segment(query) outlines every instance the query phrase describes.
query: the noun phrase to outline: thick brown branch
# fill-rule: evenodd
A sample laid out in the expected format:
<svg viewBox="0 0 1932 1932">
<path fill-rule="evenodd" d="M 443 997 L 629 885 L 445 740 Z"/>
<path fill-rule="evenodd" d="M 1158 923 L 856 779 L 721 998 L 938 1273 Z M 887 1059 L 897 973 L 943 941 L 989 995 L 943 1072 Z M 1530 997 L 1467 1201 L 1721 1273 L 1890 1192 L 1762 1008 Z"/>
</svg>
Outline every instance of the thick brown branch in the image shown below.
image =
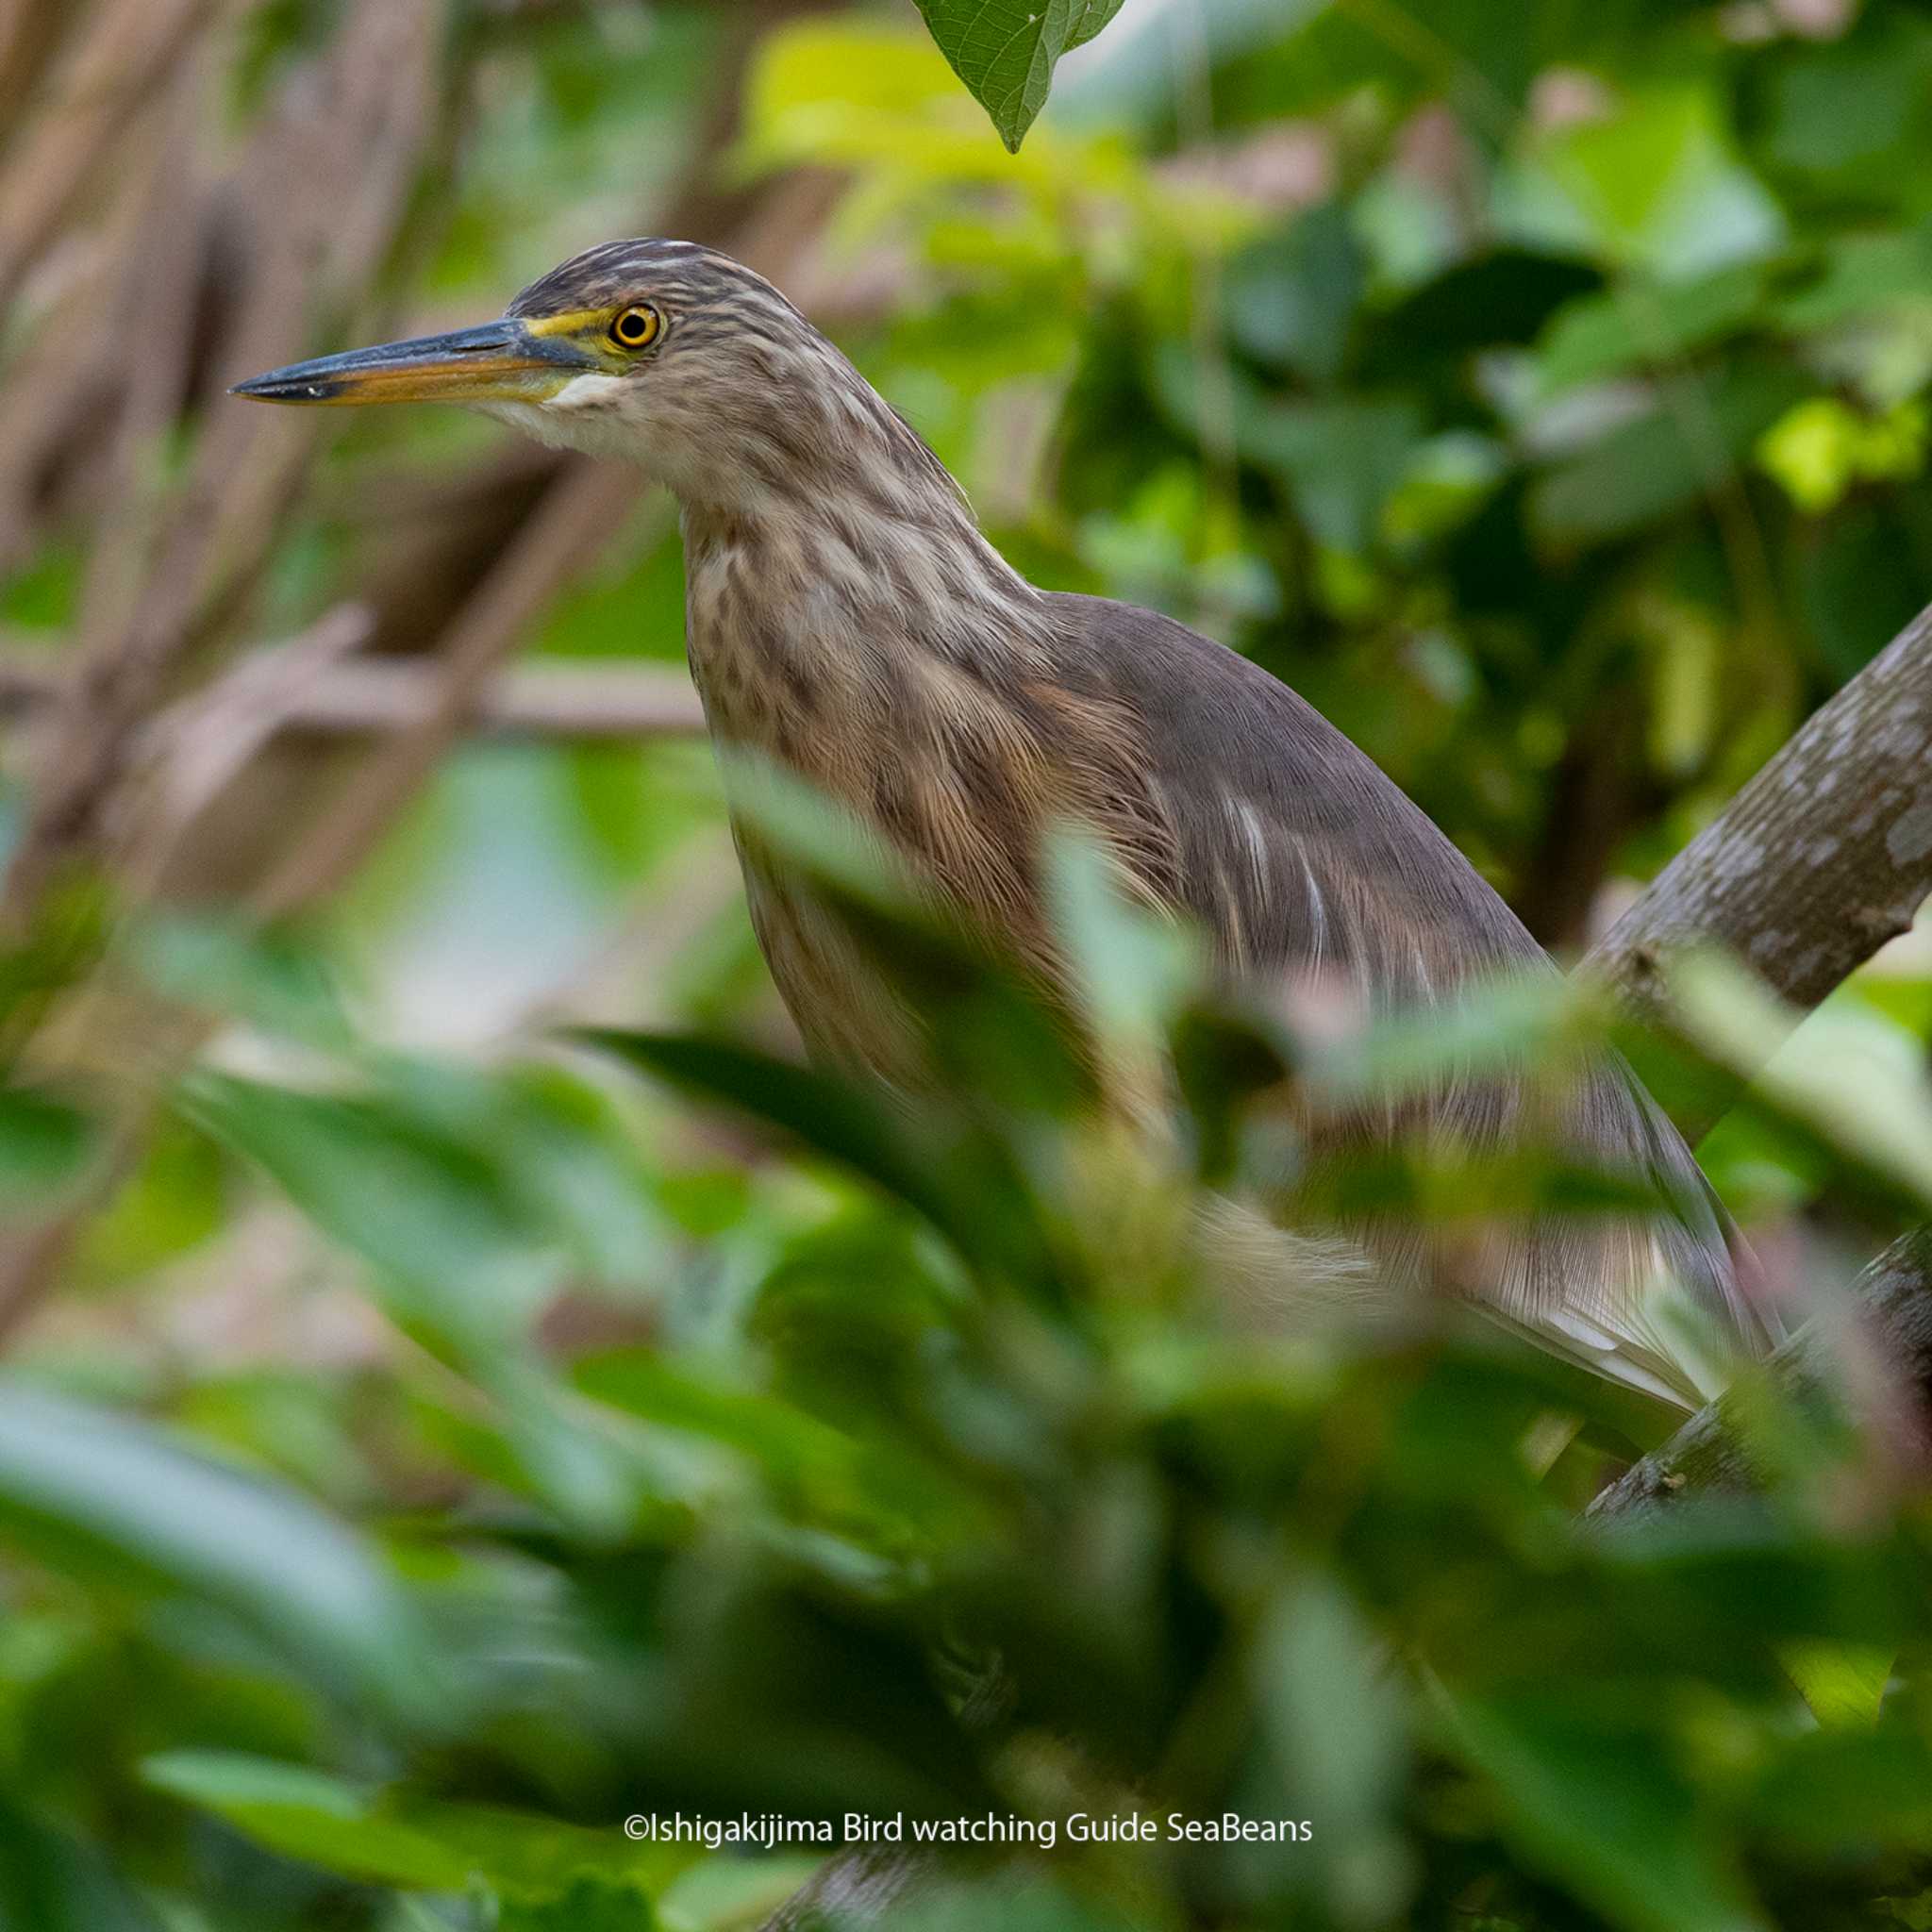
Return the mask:
<svg viewBox="0 0 1932 1932">
<path fill-rule="evenodd" d="M 1932 609 L 1926 610 L 1804 725 L 1636 901 L 1585 963 L 1605 975 L 1639 1011 L 1664 1018 L 1663 968 L 1671 954 L 1695 944 L 1718 944 L 1743 958 L 1795 1009 L 1807 1012 L 1890 939 L 1906 930 L 1932 889 Z M 1714 1086 L 1671 1110 L 1688 1138 L 1695 1141 L 1736 1094 Z"/>
</svg>

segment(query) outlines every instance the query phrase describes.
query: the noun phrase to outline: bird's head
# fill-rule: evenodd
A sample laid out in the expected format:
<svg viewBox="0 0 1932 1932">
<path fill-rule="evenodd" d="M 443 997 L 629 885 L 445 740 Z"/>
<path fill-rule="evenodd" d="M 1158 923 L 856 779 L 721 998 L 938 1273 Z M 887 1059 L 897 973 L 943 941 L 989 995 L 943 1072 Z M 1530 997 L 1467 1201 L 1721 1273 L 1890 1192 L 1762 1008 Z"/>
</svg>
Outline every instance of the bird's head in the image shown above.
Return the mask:
<svg viewBox="0 0 1932 1932">
<path fill-rule="evenodd" d="M 682 241 L 639 240 L 603 244 L 559 266 L 517 295 L 501 319 L 475 327 L 325 357 L 270 372 L 235 387 L 237 395 L 275 403 L 339 406 L 423 401 L 453 402 L 479 408 L 549 442 L 636 459 L 688 498 L 732 496 L 806 482 L 837 453 L 827 444 L 891 432 L 864 420 L 884 409 L 845 358 L 764 278 L 726 256 Z"/>
</svg>

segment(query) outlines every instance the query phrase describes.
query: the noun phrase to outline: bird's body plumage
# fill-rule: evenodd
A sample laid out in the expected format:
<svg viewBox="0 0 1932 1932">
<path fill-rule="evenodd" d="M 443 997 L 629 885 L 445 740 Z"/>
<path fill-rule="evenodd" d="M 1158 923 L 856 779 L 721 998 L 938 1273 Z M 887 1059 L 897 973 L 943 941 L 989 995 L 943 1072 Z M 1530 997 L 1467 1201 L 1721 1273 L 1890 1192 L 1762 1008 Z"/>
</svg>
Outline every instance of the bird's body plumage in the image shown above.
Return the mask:
<svg viewBox="0 0 1932 1932">
<path fill-rule="evenodd" d="M 1248 986 L 1309 979 L 1341 989 L 1369 1011 L 1431 1004 L 1495 973 L 1552 969 L 1527 932 L 1444 836 L 1370 759 L 1288 688 L 1236 653 L 1147 610 L 1035 589 L 988 544 L 944 466 L 848 361 L 769 284 L 730 259 L 682 242 L 641 242 L 596 248 L 523 291 L 506 317 L 522 375 L 475 400 L 536 435 L 644 461 L 683 501 L 690 662 L 714 737 L 780 763 L 876 827 L 952 907 L 1052 980 L 1057 958 L 1036 876 L 1045 836 L 1070 823 L 1099 836 L 1137 897 L 1204 926 L 1226 977 Z M 1657 1212 L 1518 1226 L 1487 1237 L 1448 1274 L 1457 1287 L 1555 1347 L 1664 1398 L 1691 1405 L 1705 1393 L 1654 1319 L 1653 1290 L 1671 1279 L 1738 1350 L 1761 1352 L 1767 1327 L 1739 1291 L 1722 1216 L 1684 1144 L 1619 1060 L 1603 1056 L 1581 1072 L 1551 1119 L 1524 1085 L 1500 1078 L 1441 1082 L 1410 1124 L 1480 1156 L 1532 1131 L 1586 1159 L 1656 1183 Z M 773 975 L 813 1053 L 906 1086 L 919 1079 L 921 1018 L 803 880 L 741 839 L 753 918 Z M 1374 1228 L 1363 1239 L 1384 1280 L 1442 1279 L 1441 1256 Z M 661 329 L 645 356 L 625 357 L 588 334 L 606 314 L 642 302 Z M 327 361 L 261 378 L 252 392 L 286 400 L 337 400 Z"/>
</svg>

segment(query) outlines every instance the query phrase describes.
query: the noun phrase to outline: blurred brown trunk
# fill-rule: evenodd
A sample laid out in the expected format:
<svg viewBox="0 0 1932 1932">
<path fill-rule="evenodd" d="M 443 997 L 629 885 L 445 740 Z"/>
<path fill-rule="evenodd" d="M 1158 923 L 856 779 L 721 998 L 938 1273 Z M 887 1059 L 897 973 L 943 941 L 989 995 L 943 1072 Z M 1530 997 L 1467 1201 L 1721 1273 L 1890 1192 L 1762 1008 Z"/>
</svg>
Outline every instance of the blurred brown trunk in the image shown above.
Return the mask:
<svg viewBox="0 0 1932 1932">
<path fill-rule="evenodd" d="M 1656 801 L 1643 777 L 1641 720 L 1634 702 L 1607 704 L 1575 726 L 1557 769 L 1543 833 L 1527 881 L 1515 905 L 1519 917 L 1543 946 L 1561 955 L 1573 952 L 1588 942 L 1590 915 L 1625 837 Z"/>
</svg>

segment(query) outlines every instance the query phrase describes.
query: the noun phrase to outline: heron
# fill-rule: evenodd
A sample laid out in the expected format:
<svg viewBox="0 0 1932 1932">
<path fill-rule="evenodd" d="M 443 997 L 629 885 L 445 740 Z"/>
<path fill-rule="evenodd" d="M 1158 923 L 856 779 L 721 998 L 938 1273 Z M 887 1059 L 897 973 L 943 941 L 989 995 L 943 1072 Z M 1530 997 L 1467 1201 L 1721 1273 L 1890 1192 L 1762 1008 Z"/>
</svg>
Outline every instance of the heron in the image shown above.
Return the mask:
<svg viewBox="0 0 1932 1932">
<path fill-rule="evenodd" d="M 941 904 L 1051 980 L 1058 968 L 1041 876 L 1042 841 L 1068 824 L 1096 839 L 1134 897 L 1205 931 L 1222 976 L 1242 987 L 1325 977 L 1379 1012 L 1435 1007 L 1498 974 L 1556 970 L 1528 932 L 1445 835 L 1374 762 L 1287 685 L 1235 650 L 1146 608 L 1034 587 L 988 540 L 945 465 L 841 351 L 764 277 L 724 254 L 686 241 L 639 238 L 591 248 L 539 278 L 492 323 L 298 362 L 239 384 L 234 394 L 270 403 L 332 406 L 432 401 L 469 405 L 554 445 L 638 462 L 681 504 L 688 657 L 713 741 L 772 762 L 841 805 L 908 860 Z M 1561 1132 L 1579 1157 L 1655 1184 L 1656 1210 L 1578 1220 L 1545 1215 L 1492 1235 L 1451 1288 L 1558 1353 L 1678 1408 L 1712 1394 L 1712 1374 L 1657 1315 L 1662 1284 L 1736 1359 L 1766 1352 L 1776 1324 L 1743 1283 L 1734 1232 L 1684 1141 L 1620 1058 L 1605 1051 L 1575 1076 Z M 754 836 L 738 844 L 753 924 L 772 976 L 811 1056 L 900 1087 L 918 1080 L 921 1018 L 821 894 Z M 1332 1243 L 1285 1241 L 1274 1266 L 1407 1291 L 1441 1287 L 1413 1236 L 1368 1227 L 1336 1261 Z M 1426 1125 L 1457 1144 L 1491 1151 L 1533 1129 L 1524 1082 L 1443 1080 L 1422 1100 Z"/>
</svg>

